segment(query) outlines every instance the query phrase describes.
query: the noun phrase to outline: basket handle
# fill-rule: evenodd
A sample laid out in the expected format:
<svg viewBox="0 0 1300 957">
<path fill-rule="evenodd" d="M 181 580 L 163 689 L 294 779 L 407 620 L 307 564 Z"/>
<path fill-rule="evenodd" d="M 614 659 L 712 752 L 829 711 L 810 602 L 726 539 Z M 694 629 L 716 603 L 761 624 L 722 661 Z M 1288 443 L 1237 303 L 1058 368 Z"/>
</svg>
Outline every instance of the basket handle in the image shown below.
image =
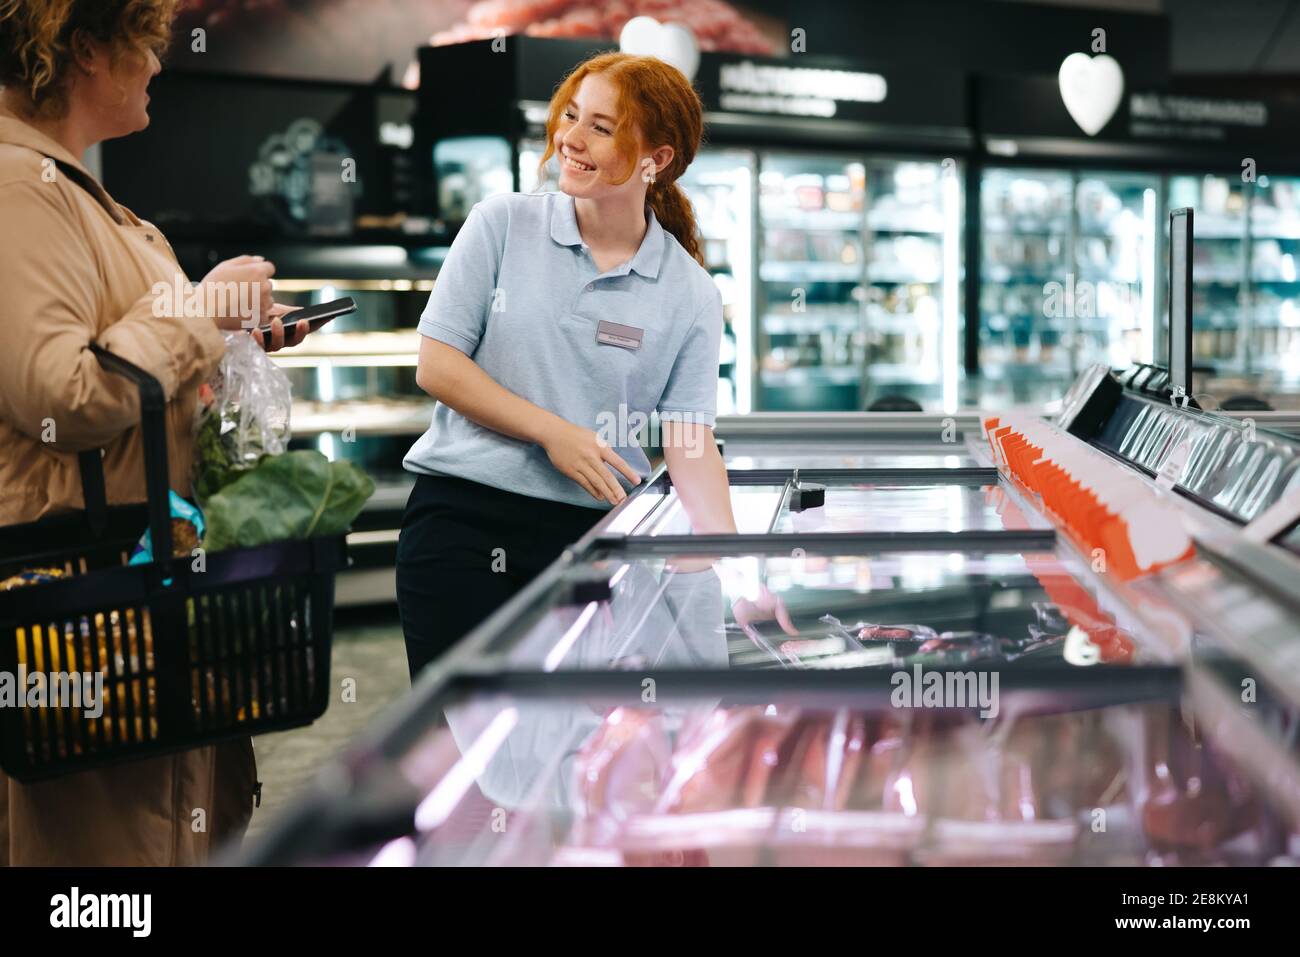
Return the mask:
<svg viewBox="0 0 1300 957">
<path fill-rule="evenodd" d="M 163 580 L 171 577 L 173 560 L 169 494 L 170 488 L 165 418 L 165 394 L 158 380 L 140 367 L 92 342 L 90 348 L 104 369 L 130 379 L 139 389 L 148 513 L 154 562 Z M 97 533 L 104 529 L 107 519 L 107 508 L 101 449 L 90 449 L 78 455 L 88 520 Z"/>
</svg>

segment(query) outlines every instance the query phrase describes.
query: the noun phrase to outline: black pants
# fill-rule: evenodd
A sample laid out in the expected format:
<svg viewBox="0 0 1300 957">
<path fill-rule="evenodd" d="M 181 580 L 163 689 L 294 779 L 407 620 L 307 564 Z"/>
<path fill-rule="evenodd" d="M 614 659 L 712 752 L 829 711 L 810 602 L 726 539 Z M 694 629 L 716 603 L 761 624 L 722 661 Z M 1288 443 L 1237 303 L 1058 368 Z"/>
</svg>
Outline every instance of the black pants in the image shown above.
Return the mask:
<svg viewBox="0 0 1300 957">
<path fill-rule="evenodd" d="M 412 678 L 519 591 L 598 521 L 604 511 L 524 496 L 458 478 L 419 475 L 407 504 L 398 543 L 396 570 L 397 597 Z"/>
</svg>

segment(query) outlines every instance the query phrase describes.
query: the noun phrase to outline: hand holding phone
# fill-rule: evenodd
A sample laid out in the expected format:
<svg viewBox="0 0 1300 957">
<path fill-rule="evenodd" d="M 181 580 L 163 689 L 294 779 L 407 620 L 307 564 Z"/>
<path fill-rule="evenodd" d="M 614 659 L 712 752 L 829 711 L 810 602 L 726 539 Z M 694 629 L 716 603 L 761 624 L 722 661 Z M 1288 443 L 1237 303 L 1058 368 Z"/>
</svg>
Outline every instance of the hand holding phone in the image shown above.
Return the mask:
<svg viewBox="0 0 1300 957">
<path fill-rule="evenodd" d="M 256 330 L 258 341 L 269 351 L 274 351 L 281 345 L 296 345 L 310 332 L 315 331 L 334 318 L 352 313 L 356 310 L 355 302 L 350 296 L 298 309 L 275 311 L 284 307 L 274 307 L 270 319 Z M 277 318 L 283 323 L 283 334 L 278 346 L 274 334 L 274 322 Z"/>
<path fill-rule="evenodd" d="M 264 335 L 262 326 L 248 331 L 255 341 L 266 353 L 273 353 L 284 348 L 298 345 L 307 335 L 307 326 L 294 323 L 292 334 L 286 335 L 284 322 L 286 316 L 299 308 L 274 302 L 266 314 L 269 318 L 270 333 Z"/>
</svg>

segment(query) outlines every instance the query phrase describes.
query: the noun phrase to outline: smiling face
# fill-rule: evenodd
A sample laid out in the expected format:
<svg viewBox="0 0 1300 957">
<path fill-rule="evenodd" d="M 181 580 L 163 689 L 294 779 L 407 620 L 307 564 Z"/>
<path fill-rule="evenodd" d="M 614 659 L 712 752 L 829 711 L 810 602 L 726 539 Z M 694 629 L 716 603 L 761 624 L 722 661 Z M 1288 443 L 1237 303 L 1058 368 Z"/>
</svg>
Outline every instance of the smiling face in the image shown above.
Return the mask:
<svg viewBox="0 0 1300 957">
<path fill-rule="evenodd" d="M 638 174 L 621 183 L 614 182 L 627 175 L 630 164 L 636 158 L 622 155 L 615 141 L 614 132 L 618 118 L 618 89 L 612 81 L 597 72 L 583 78 L 572 100 L 562 112 L 553 137 L 553 143 L 560 165 L 559 189 L 574 197 L 599 198 L 626 192 L 644 191 L 645 185 Z"/>
</svg>

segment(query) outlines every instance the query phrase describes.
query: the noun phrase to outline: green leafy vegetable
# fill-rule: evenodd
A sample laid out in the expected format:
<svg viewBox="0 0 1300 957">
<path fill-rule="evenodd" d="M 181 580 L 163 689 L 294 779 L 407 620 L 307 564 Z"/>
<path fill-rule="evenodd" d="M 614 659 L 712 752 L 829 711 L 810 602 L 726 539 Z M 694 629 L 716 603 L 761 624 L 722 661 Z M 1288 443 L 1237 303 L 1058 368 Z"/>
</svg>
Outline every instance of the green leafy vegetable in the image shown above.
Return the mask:
<svg viewBox="0 0 1300 957">
<path fill-rule="evenodd" d="M 238 429 L 229 428 L 222 433 L 223 420 L 219 414 L 211 413 L 205 415 L 195 435 L 194 448 L 194 493 L 200 504 L 236 479 L 252 470 L 262 455 L 261 448 L 255 448 L 251 458 L 241 456 L 238 446 Z"/>
<path fill-rule="evenodd" d="M 302 450 L 264 456 L 255 467 L 236 477 L 203 503 L 207 528 L 203 544 L 208 551 L 256 546 L 285 539 L 297 539 L 344 533 L 374 491 L 374 483 L 361 469 L 349 462 L 331 462 L 318 451 Z"/>
</svg>

